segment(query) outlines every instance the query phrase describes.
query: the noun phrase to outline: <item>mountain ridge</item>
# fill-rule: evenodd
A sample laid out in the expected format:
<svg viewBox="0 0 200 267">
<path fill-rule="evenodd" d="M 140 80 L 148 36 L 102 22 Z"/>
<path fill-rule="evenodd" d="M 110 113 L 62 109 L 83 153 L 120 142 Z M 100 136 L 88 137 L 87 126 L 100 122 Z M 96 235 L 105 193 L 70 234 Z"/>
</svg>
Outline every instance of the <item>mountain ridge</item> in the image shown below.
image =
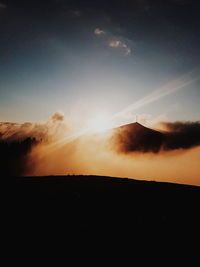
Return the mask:
<svg viewBox="0 0 200 267">
<path fill-rule="evenodd" d="M 187 233 L 191 234 L 191 228 L 194 232 L 199 230 L 200 219 L 198 215 L 200 196 L 200 187 L 195 186 L 167 183 L 135 180 L 102 176 L 89 176 L 59 176 L 37 177 L 18 177 L 12 179 L 14 186 L 10 199 L 11 205 L 17 215 L 17 219 L 14 223 L 18 233 L 20 240 L 26 239 L 27 233 L 34 239 L 42 236 L 46 239 L 54 237 L 58 240 L 62 239 L 66 240 L 71 236 L 80 238 L 83 234 L 85 238 L 106 238 L 111 235 L 118 237 L 125 236 L 139 240 L 145 240 L 148 236 L 157 237 L 161 234 L 163 239 L 168 238 L 168 235 L 172 235 L 177 234 L 182 228 Z M 12 214 L 12 210 L 9 210 L 9 214 Z"/>
</svg>

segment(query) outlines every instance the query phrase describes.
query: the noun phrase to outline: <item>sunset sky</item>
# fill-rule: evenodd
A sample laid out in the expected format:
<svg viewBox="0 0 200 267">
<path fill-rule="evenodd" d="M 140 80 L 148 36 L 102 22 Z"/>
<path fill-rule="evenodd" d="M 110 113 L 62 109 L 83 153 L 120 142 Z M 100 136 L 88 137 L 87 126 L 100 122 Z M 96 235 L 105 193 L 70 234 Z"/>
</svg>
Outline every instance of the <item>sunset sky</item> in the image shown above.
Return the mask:
<svg viewBox="0 0 200 267">
<path fill-rule="evenodd" d="M 126 0 L 122 1 L 86 0 L 51 0 L 47 1 L 27 0 L 0 1 L 0 121 L 33 122 L 41 122 L 46 120 L 55 112 L 62 112 L 67 117 L 77 118 L 81 120 L 86 120 L 92 116 L 97 116 L 103 112 L 111 116 L 129 108 L 127 112 L 128 120 L 134 120 L 134 114 L 140 114 L 152 120 L 158 118 L 169 121 L 184 120 L 198 121 L 200 117 L 200 81 L 199 77 L 200 59 L 199 49 L 200 45 L 200 9 L 198 1 L 188 0 Z M 139 101 L 139 105 L 133 105 Z"/>
</svg>

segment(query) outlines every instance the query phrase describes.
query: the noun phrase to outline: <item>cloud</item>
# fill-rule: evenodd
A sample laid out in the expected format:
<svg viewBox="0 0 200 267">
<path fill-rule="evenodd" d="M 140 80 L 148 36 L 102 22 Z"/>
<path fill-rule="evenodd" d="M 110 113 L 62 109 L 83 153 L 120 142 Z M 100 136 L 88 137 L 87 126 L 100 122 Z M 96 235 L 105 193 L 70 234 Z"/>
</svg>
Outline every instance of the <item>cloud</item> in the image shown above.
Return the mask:
<svg viewBox="0 0 200 267">
<path fill-rule="evenodd" d="M 200 122 L 189 122 L 163 123 L 162 128 L 166 131 L 156 132 L 147 129 L 139 128 L 139 130 L 128 127 L 120 128 L 121 133 L 120 142 L 128 151 L 116 151 L 113 146 L 110 140 L 111 136 L 117 134 L 111 131 L 99 134 L 85 134 L 77 137 L 70 142 L 65 142 L 62 146 L 58 145 L 55 146 L 55 140 L 60 140 L 59 131 L 64 136 L 71 134 L 69 128 L 68 123 L 66 128 L 59 127 L 65 124 L 60 117 L 54 114 L 55 122 L 51 120 L 43 124 L 23 123 L 25 124 L 9 123 L 0 123 L 0 174 L 7 176 L 12 175 L 16 176 L 21 175 L 42 175 L 89 174 L 124 177 L 128 177 L 138 179 L 147 179 L 161 181 L 167 181 L 191 184 L 199 184 L 199 175 L 200 167 L 199 163 L 200 149 Z"/>
<path fill-rule="evenodd" d="M 128 153 L 120 152 L 113 148 L 110 139 L 113 132 L 108 132 L 90 135 L 87 134 L 80 136 L 72 141 L 52 149 L 48 145 L 44 144 L 34 147 L 30 157 L 30 162 L 34 162 L 28 170 L 30 175 L 69 174 L 89 174 L 124 177 L 131 177 L 137 179 L 147 179 L 161 181 L 167 181 L 191 184 L 199 184 L 199 174 L 200 168 L 199 164 L 200 146 L 196 146 L 186 149 L 159 150 L 157 153 L 153 153 L 157 147 L 159 149 L 162 142 L 162 133 L 156 132 L 146 131 L 137 135 L 130 132 L 132 139 L 132 148 L 136 148 Z M 181 136 L 183 136 L 183 130 L 178 137 L 172 140 L 176 143 Z M 170 135 L 169 141 L 174 132 L 167 130 Z M 192 136 L 188 134 L 188 139 Z M 133 142 L 133 137 L 136 138 Z M 140 146 L 142 143 L 143 147 Z M 128 135 L 123 137 L 128 137 Z"/>
<path fill-rule="evenodd" d="M 94 31 L 94 34 L 97 35 L 102 35 L 106 34 L 106 32 L 98 28 L 97 27 Z"/>
<path fill-rule="evenodd" d="M 118 48 L 123 50 L 125 54 L 126 55 L 127 55 L 131 54 L 131 50 L 130 47 L 128 47 L 126 43 L 122 41 L 115 39 L 114 40 L 110 40 L 109 43 L 109 47 L 114 48 Z"/>
<path fill-rule="evenodd" d="M 51 143 L 60 138 L 61 135 L 67 134 L 68 128 L 63 122 L 64 116 L 61 112 L 57 112 L 52 115 L 51 119 L 45 123 L 42 124 L 26 122 L 22 124 L 17 123 L 5 122 L 0 122 L 0 175 L 12 176 L 23 175 L 27 173 L 27 170 L 32 170 L 35 161 L 29 158 L 29 156 L 33 148 Z"/>
<path fill-rule="evenodd" d="M 105 40 L 106 44 L 107 42 L 108 47 L 121 50 L 122 51 L 124 55 L 130 55 L 131 53 L 131 49 L 128 45 L 126 39 L 120 36 L 118 36 L 118 37 L 107 31 L 105 31 L 99 28 L 97 28 L 94 30 L 94 34 L 97 36 L 104 36 Z"/>
<path fill-rule="evenodd" d="M 165 132 L 165 141 L 163 145 L 163 149 L 167 150 L 182 149 L 188 149 L 196 146 L 200 146 L 200 122 L 196 121 L 198 122 L 176 122 L 172 123 L 168 122 L 163 123 L 164 128 L 166 128 L 167 132 L 166 134 Z"/>
<path fill-rule="evenodd" d="M 164 122 L 159 126 L 163 130 L 159 131 L 153 129 L 147 128 L 139 124 L 131 124 L 125 125 L 115 129 L 115 133 L 112 137 L 112 141 L 117 151 L 124 153 L 138 152 L 142 153 L 147 152 L 159 153 L 163 153 L 163 151 L 168 151 L 179 150 L 180 152 L 195 147 L 200 146 L 200 122 Z"/>
<path fill-rule="evenodd" d="M 60 112 L 57 112 L 53 114 L 51 118 L 52 121 L 54 122 L 63 121 L 64 119 L 64 114 Z"/>
</svg>

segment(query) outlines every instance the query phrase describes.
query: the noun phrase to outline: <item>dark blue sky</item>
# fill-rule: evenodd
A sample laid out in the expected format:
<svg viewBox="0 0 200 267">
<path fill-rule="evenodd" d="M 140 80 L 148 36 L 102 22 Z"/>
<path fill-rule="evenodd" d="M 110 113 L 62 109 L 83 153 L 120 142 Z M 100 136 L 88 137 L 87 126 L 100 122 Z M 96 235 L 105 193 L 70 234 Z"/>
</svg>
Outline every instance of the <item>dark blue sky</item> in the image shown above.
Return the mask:
<svg viewBox="0 0 200 267">
<path fill-rule="evenodd" d="M 153 119 L 159 116 L 171 120 L 199 120 L 200 110 L 200 81 L 198 77 L 200 65 L 199 49 L 200 45 L 200 7 L 198 1 L 192 0 L 170 0 L 160 1 L 156 0 L 92 1 L 69 1 L 65 0 L 33 1 L 6 1 L 0 0 L 0 121 L 38 121 L 45 120 L 56 111 L 62 111 L 68 116 L 86 119 L 93 114 L 98 114 L 104 111 L 111 115 L 124 109 L 128 106 L 156 91 L 165 86 L 160 96 L 130 112 L 127 117 L 136 114 L 147 114 Z M 192 83 L 185 80 L 180 90 L 175 89 L 177 81 L 183 76 L 191 79 L 187 74 L 194 70 L 196 77 Z M 174 91 L 168 87 L 174 85 Z"/>
</svg>

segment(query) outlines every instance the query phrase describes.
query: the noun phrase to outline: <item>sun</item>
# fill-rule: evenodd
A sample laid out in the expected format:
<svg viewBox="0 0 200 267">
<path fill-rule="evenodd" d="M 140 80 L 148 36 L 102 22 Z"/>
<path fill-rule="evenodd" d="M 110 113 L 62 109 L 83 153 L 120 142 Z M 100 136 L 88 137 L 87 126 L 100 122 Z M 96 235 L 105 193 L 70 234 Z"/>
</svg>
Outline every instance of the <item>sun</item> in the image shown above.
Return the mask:
<svg viewBox="0 0 200 267">
<path fill-rule="evenodd" d="M 96 116 L 89 122 L 90 133 L 91 132 L 102 132 L 109 128 L 110 128 L 109 121 L 109 117 L 105 114 L 100 114 Z"/>
</svg>

